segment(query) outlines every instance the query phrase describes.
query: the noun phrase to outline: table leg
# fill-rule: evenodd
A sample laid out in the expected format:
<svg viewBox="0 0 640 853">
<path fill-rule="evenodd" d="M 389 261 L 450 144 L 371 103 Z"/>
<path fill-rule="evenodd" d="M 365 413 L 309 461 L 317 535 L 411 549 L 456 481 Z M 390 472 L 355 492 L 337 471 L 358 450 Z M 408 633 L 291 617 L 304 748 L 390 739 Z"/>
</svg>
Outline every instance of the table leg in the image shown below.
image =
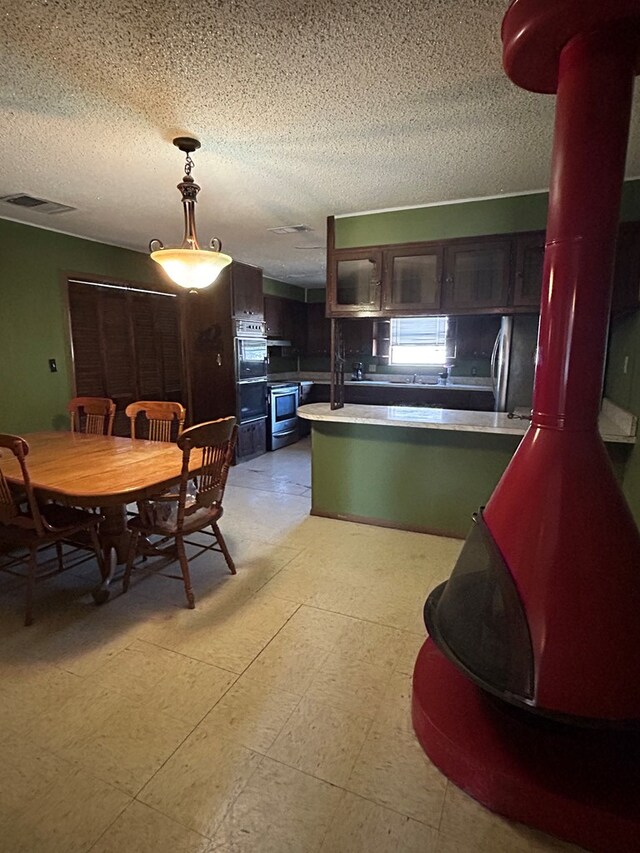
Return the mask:
<svg viewBox="0 0 640 853">
<path fill-rule="evenodd" d="M 98 605 L 104 603 L 110 598 L 110 586 L 114 579 L 117 566 L 126 563 L 130 537 L 126 522 L 126 506 L 116 506 L 102 507 L 100 511 L 103 519 L 99 526 L 98 533 L 103 552 L 104 570 L 102 583 L 93 593 L 93 598 Z"/>
</svg>

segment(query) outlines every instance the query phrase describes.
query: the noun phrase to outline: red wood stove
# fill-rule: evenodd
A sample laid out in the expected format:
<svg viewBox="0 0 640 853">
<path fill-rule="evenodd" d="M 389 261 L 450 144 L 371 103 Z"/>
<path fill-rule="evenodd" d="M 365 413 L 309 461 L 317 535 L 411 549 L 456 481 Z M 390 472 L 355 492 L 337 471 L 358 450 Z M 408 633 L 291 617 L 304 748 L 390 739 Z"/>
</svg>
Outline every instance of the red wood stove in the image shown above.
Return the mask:
<svg viewBox="0 0 640 853">
<path fill-rule="evenodd" d="M 532 91 L 557 95 L 541 313 L 531 426 L 485 508 L 479 512 L 451 578 L 431 594 L 424 608 L 429 637 L 418 656 L 414 674 L 413 717 L 415 730 L 426 752 L 451 780 L 493 810 L 599 851 L 640 851 L 640 534 L 617 483 L 598 429 L 616 239 L 635 73 L 640 70 L 640 1 L 627 0 L 513 0 L 505 16 L 502 29 L 504 67 L 514 83 Z"/>
</svg>

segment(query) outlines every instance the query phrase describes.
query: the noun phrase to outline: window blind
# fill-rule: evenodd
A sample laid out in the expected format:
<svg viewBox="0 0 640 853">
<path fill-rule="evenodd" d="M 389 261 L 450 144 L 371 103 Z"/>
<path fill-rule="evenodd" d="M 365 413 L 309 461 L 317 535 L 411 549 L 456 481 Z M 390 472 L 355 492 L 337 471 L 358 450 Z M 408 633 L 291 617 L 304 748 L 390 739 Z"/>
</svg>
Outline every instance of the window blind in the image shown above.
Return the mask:
<svg viewBox="0 0 640 853">
<path fill-rule="evenodd" d="M 448 321 L 448 316 L 436 316 L 434 317 L 418 317 L 394 318 L 391 322 L 391 343 L 395 346 L 418 346 L 441 347 L 446 346 Z"/>
<path fill-rule="evenodd" d="M 435 317 L 419 317 L 395 318 L 391 319 L 390 364 L 443 365 L 449 354 L 447 345 L 448 325 L 448 317 L 443 316 Z"/>
</svg>

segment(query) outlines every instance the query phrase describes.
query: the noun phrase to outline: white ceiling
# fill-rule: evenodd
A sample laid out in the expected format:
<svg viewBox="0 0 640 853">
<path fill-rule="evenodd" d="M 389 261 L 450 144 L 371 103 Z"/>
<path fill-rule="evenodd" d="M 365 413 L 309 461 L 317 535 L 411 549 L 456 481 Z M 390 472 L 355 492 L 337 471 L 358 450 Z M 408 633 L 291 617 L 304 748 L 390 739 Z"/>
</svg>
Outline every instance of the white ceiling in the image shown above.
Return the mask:
<svg viewBox="0 0 640 853">
<path fill-rule="evenodd" d="M 307 287 L 324 283 L 324 249 L 297 249 L 297 245 L 324 245 L 326 215 L 538 189 L 547 186 L 555 98 L 524 92 L 510 83 L 501 69 L 500 25 L 507 0 L 207 0 L 0 0 L 0 196 L 19 190 L 79 208 L 74 212 L 53 216 L 1 206 L 0 215 L 143 251 L 153 236 L 177 246 L 183 236 L 180 197 L 175 187 L 182 175 L 183 155 L 170 144 L 175 135 L 189 133 L 202 139 L 193 175 L 202 188 L 196 216 L 201 243 L 217 235 L 232 256 L 262 266 L 267 275 Z M 640 175 L 640 110 L 635 109 L 627 175 Z M 315 229 L 308 235 L 273 236 L 266 228 L 304 223 Z"/>
</svg>

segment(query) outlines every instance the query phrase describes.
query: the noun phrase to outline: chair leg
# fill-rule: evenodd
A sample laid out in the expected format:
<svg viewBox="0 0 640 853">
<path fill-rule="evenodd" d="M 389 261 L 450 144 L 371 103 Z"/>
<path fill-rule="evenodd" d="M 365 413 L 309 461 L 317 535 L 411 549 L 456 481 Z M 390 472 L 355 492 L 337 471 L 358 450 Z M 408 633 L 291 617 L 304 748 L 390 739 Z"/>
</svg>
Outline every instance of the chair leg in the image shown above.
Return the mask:
<svg viewBox="0 0 640 853">
<path fill-rule="evenodd" d="M 225 541 L 217 523 L 212 524 L 212 529 L 218 543 L 224 556 L 231 574 L 236 574 L 236 568 Z"/>
<path fill-rule="evenodd" d="M 176 547 L 181 568 L 186 595 L 189 609 L 195 609 L 195 600 L 191 584 L 188 562 L 184 546 L 184 542 L 181 536 L 176 536 Z"/>
<path fill-rule="evenodd" d="M 56 549 L 57 559 L 59 572 L 62 572 L 64 567 L 63 562 L 63 552 L 62 545 L 61 541 L 56 541 L 55 545 Z"/>
<path fill-rule="evenodd" d="M 139 534 L 138 530 L 133 530 L 131 534 L 127 562 L 123 579 L 123 593 L 127 592 L 129 588 L 131 575 L 134 561 L 136 556 Z"/>
<path fill-rule="evenodd" d="M 25 620 L 25 626 L 30 626 L 33 622 L 33 604 L 36 574 L 37 570 L 37 563 L 36 550 L 32 548 L 30 554 L 27 578 L 26 595 Z"/>
</svg>

